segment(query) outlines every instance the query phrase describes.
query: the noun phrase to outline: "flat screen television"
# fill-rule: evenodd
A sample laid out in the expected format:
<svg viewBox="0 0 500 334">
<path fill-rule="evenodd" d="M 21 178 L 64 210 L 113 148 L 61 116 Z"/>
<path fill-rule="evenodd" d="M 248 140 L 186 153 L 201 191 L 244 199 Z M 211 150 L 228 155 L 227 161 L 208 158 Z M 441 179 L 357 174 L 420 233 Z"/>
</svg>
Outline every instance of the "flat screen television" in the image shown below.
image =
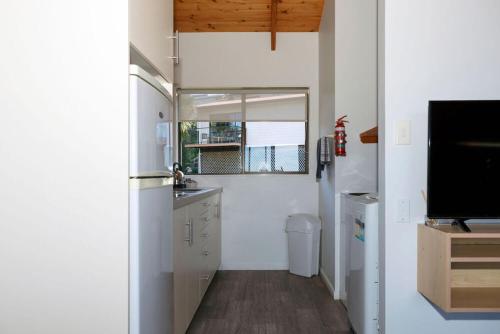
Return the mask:
<svg viewBox="0 0 500 334">
<path fill-rule="evenodd" d="M 454 219 L 461 224 L 468 219 L 500 218 L 500 101 L 429 101 L 428 127 L 428 195 L 427 216 L 431 218 Z"/>
</svg>

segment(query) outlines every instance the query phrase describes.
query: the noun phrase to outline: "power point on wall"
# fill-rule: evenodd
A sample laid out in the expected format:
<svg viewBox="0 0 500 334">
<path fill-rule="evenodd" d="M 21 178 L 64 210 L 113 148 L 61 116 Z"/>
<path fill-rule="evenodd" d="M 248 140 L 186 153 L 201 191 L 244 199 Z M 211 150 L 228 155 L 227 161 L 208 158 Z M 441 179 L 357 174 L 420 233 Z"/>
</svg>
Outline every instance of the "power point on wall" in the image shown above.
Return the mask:
<svg viewBox="0 0 500 334">
<path fill-rule="evenodd" d="M 397 204 L 397 222 L 400 223 L 410 223 L 410 200 L 408 199 L 398 199 Z"/>
<path fill-rule="evenodd" d="M 411 143 L 411 124 L 409 120 L 402 120 L 396 122 L 396 145 L 410 145 Z"/>
</svg>

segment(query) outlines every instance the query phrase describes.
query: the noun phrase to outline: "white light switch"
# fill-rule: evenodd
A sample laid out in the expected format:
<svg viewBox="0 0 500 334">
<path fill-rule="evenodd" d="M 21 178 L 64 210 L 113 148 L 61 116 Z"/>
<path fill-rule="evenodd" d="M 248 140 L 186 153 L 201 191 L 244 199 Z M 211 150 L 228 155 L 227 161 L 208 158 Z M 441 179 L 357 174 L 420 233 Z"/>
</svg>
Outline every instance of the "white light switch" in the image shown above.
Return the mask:
<svg viewBox="0 0 500 334">
<path fill-rule="evenodd" d="M 410 201 L 407 199 L 399 199 L 397 203 L 397 222 L 402 223 L 410 223 Z"/>
<path fill-rule="evenodd" d="M 411 143 L 411 124 L 409 120 L 400 120 L 402 121 L 397 121 L 396 126 L 396 145 L 410 145 Z"/>
</svg>

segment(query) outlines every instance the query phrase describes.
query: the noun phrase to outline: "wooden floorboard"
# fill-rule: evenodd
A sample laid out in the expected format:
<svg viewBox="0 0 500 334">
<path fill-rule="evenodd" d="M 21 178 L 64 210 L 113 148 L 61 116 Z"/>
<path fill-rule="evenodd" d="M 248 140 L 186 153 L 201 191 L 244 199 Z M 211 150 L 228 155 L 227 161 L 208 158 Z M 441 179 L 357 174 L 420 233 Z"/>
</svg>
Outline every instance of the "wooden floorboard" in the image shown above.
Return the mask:
<svg viewBox="0 0 500 334">
<path fill-rule="evenodd" d="M 338 301 L 334 301 L 323 283 L 319 277 L 305 278 L 289 274 L 287 271 L 220 271 L 216 275 L 201 304 L 195 316 L 187 333 L 192 334 L 297 334 L 305 333 L 312 334 L 348 334 L 352 333 L 349 326 L 345 309 Z"/>
</svg>

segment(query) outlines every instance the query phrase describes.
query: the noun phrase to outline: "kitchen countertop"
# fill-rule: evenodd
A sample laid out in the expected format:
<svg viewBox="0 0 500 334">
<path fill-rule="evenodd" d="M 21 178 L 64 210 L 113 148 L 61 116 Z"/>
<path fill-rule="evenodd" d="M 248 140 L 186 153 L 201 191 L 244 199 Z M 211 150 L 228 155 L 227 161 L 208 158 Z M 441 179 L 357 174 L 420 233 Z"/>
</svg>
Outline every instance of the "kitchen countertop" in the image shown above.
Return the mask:
<svg viewBox="0 0 500 334">
<path fill-rule="evenodd" d="M 185 196 L 176 198 L 174 195 L 173 206 L 174 210 L 188 205 L 196 202 L 200 200 L 222 192 L 223 189 L 220 187 L 213 187 L 209 188 L 195 188 L 200 190 L 199 192 L 191 193 Z M 174 190 L 181 192 L 186 189 L 179 188 Z M 193 190 L 193 188 L 187 188 L 188 191 Z"/>
</svg>

